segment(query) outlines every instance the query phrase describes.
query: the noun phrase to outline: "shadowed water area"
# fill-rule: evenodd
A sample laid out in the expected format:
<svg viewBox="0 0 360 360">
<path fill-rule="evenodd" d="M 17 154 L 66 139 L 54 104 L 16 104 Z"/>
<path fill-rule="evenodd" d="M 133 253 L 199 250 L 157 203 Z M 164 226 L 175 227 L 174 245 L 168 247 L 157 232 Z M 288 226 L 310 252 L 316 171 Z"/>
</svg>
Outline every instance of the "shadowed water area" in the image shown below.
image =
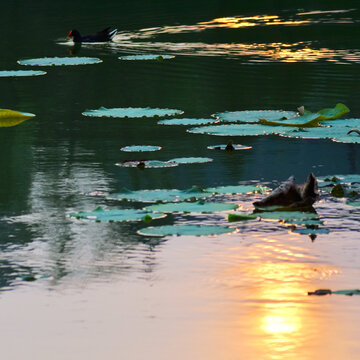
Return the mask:
<svg viewBox="0 0 360 360">
<path fill-rule="evenodd" d="M 314 204 L 315 213 L 262 215 L 242 221 L 228 222 L 228 214 L 253 214 L 253 204 L 291 175 L 301 184 L 311 172 L 319 178 L 360 173 L 360 144 L 270 135 L 262 136 L 216 136 L 186 131 L 217 119 L 212 114 L 248 110 L 273 110 L 296 111 L 298 106 L 314 111 L 344 103 L 351 110 L 343 119 L 360 118 L 359 87 L 360 59 L 360 13 L 358 1 L 278 1 L 256 1 L 246 4 L 238 1 L 158 2 L 134 1 L 71 1 L 53 2 L 42 0 L 31 4 L 13 1 L 2 4 L 0 71 L 25 70 L 46 71 L 32 76 L 5 74 L 0 77 L 1 109 L 10 109 L 37 115 L 10 125 L 0 118 L 0 340 L 3 359 L 161 359 L 267 359 L 359 359 L 360 297 L 343 295 L 307 296 L 317 289 L 343 290 L 360 288 L 359 205 L 355 206 L 360 191 L 359 178 L 348 179 L 346 196 L 331 197 L 329 188 L 321 187 L 320 200 Z M 65 37 L 72 28 L 86 35 L 110 26 L 119 30 L 112 43 L 75 45 Z M 46 57 L 97 58 L 102 62 L 73 66 L 24 66 L 17 61 Z M 150 236 L 160 230 L 192 231 L 200 226 L 217 227 L 213 235 L 176 235 Z M 93 110 L 119 108 L 122 117 L 93 117 Z M 169 209 L 168 202 L 155 214 L 156 199 L 175 202 L 182 211 Z M 204 213 L 197 210 L 208 203 L 226 206 Z M 227 151 L 210 148 L 225 147 L 229 139 L 241 150 Z M 116 222 L 129 212 L 138 220 Z M 248 191 L 224 187 L 238 185 L 250 186 Z M 123 210 L 116 221 L 108 211 Z M 197 199 L 190 210 L 182 202 Z M 174 119 L 185 119 L 185 126 Z"/>
</svg>

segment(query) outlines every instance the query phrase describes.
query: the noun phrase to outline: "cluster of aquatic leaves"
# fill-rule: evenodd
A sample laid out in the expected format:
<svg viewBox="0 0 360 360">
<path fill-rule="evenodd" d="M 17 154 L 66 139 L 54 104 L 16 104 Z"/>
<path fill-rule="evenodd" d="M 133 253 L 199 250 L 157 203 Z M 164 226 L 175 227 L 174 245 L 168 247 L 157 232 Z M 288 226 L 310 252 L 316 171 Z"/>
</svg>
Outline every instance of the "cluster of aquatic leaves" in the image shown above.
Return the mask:
<svg viewBox="0 0 360 360">
<path fill-rule="evenodd" d="M 259 122 L 265 125 L 278 126 L 284 126 L 297 127 L 304 128 L 315 127 L 319 126 L 319 123 L 323 121 L 337 119 L 344 115 L 350 111 L 346 105 L 339 103 L 333 108 L 326 108 L 313 113 L 304 109 L 301 111 L 302 115 L 296 118 L 297 119 L 285 120 L 275 121 L 264 118 L 260 119 Z"/>
<path fill-rule="evenodd" d="M 127 189 L 124 189 L 118 193 L 107 195 L 105 199 L 114 200 L 124 200 L 142 202 L 177 202 L 187 200 L 193 200 L 204 199 L 214 195 L 210 192 L 208 192 L 197 187 L 193 187 L 193 188 L 185 190 L 171 189 L 165 189 L 143 190 L 132 191 Z"/>
<path fill-rule="evenodd" d="M 216 113 L 212 116 L 224 122 L 235 122 L 250 123 L 254 123 L 259 121 L 259 119 L 265 118 L 265 119 L 274 121 L 280 119 L 292 119 L 298 116 L 298 113 L 294 111 L 270 110 L 246 110 L 242 111 L 229 111 Z"/>
<path fill-rule="evenodd" d="M 26 120 L 33 118 L 35 115 L 31 113 L 21 112 L 8 109 L 0 109 L 0 127 L 9 127 L 17 125 L 21 123 Z"/>
<path fill-rule="evenodd" d="M 138 234 L 146 236 L 167 236 L 171 235 L 184 236 L 188 235 L 197 236 L 207 236 L 225 234 L 230 233 L 235 231 L 237 229 L 224 226 L 208 225 L 165 225 L 163 226 L 149 227 L 139 230 Z"/>
<path fill-rule="evenodd" d="M 9 70 L 5 71 L 0 71 L 0 77 L 19 77 L 34 76 L 45 75 L 46 73 L 45 71 L 41 71 L 25 70 Z"/>
<path fill-rule="evenodd" d="M 153 219 L 157 219 L 165 217 L 167 215 L 160 213 L 154 213 L 147 211 L 143 210 L 131 209 L 119 209 L 105 210 L 101 207 L 99 207 L 94 210 L 89 212 L 83 211 L 68 214 L 70 216 L 79 219 L 95 221 L 100 222 L 111 222 L 134 221 L 142 221 L 148 222 Z"/>
<path fill-rule="evenodd" d="M 344 104 L 338 104 L 333 108 L 322 109 L 314 114 L 304 110 L 303 115 L 290 118 L 285 117 L 274 120 L 274 117 L 277 112 L 269 112 L 268 119 L 254 119 L 262 113 L 267 111 L 229 112 L 215 114 L 218 119 L 227 122 L 238 122 L 234 124 L 225 124 L 195 127 L 187 130 L 189 133 L 204 134 L 222 136 L 248 136 L 271 135 L 278 135 L 292 138 L 315 139 L 330 139 L 335 142 L 352 143 L 360 143 L 360 135 L 356 132 L 350 132 L 351 129 L 360 127 L 360 119 L 338 119 L 350 110 Z"/>
<path fill-rule="evenodd" d="M 348 175 L 337 175 L 323 176 L 318 178 L 319 182 L 319 186 L 323 191 L 328 192 L 332 196 L 338 198 L 347 198 L 347 204 L 356 207 L 360 205 L 360 174 L 350 174 Z"/>
<path fill-rule="evenodd" d="M 234 210 L 238 207 L 236 204 L 228 203 L 223 203 L 209 202 L 200 201 L 196 202 L 185 202 L 171 203 L 159 204 L 148 206 L 145 209 L 149 211 L 168 213 L 208 213 L 225 211 Z"/>
<path fill-rule="evenodd" d="M 135 167 L 143 169 L 146 168 L 162 168 L 173 167 L 184 164 L 207 163 L 214 160 L 210 158 L 200 157 L 184 157 L 182 158 L 177 158 L 171 159 L 167 161 L 153 160 L 133 160 L 116 163 L 115 165 L 121 167 Z"/>
<path fill-rule="evenodd" d="M 138 61 L 155 60 L 159 61 L 172 59 L 176 57 L 173 55 L 168 55 L 148 54 L 139 54 L 137 55 L 130 55 L 117 57 L 121 60 L 133 60 Z"/>
<path fill-rule="evenodd" d="M 230 186 L 226 186 L 210 187 L 205 189 L 205 191 L 210 192 L 214 194 L 253 194 L 257 193 L 264 194 L 269 190 L 267 187 L 259 185 L 228 185 Z"/>
<path fill-rule="evenodd" d="M 63 66 L 84 65 L 101 63 L 103 61 L 98 58 L 84 57 L 44 57 L 42 58 L 28 59 L 18 60 L 19 65 L 34 66 Z"/>
<path fill-rule="evenodd" d="M 178 163 L 169 161 L 151 160 L 132 160 L 130 161 L 126 161 L 117 163 L 114 165 L 121 167 L 131 167 L 143 169 L 146 168 L 165 168 L 178 166 Z"/>
<path fill-rule="evenodd" d="M 173 116 L 182 114 L 183 112 L 182 110 L 172 109 L 148 108 L 150 107 L 144 108 L 110 108 L 100 107 L 99 109 L 89 110 L 85 111 L 81 114 L 85 116 L 96 117 L 104 117 L 127 118 L 133 118 L 154 117 L 158 117 Z"/>
<path fill-rule="evenodd" d="M 173 119 L 169 119 L 163 120 L 158 121 L 158 124 L 163 125 L 177 125 L 190 126 L 201 125 L 217 123 L 218 121 L 217 119 L 209 118 L 210 119 L 204 118 L 183 118 L 175 119 L 177 118 Z"/>
<path fill-rule="evenodd" d="M 161 146 L 145 145 L 133 145 L 129 146 L 126 146 L 121 148 L 120 150 L 126 152 L 148 152 L 157 151 L 161 150 Z"/>
</svg>

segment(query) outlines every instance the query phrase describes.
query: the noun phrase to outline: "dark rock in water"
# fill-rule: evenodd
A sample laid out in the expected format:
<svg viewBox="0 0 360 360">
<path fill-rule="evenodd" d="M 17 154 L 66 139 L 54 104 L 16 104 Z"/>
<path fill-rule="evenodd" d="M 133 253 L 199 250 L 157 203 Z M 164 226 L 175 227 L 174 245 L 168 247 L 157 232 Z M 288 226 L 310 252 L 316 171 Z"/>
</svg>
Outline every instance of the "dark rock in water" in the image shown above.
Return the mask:
<svg viewBox="0 0 360 360">
<path fill-rule="evenodd" d="M 277 188 L 273 191 L 265 198 L 259 201 L 254 202 L 253 205 L 256 207 L 265 207 L 276 206 L 296 208 L 307 207 L 311 207 L 318 198 L 319 197 L 317 181 L 314 175 L 311 173 L 304 184 L 294 184 L 295 178 L 294 176 L 289 177 L 289 179 L 284 182 Z"/>
</svg>

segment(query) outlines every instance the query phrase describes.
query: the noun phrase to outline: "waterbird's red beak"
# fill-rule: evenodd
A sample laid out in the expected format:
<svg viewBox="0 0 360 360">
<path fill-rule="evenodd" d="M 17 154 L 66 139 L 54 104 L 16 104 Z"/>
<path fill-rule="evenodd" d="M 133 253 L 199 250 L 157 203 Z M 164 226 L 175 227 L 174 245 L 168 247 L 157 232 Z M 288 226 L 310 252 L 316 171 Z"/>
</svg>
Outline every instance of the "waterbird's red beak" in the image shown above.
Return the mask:
<svg viewBox="0 0 360 360">
<path fill-rule="evenodd" d="M 68 32 L 68 37 L 71 37 L 72 35 L 72 30 L 70 30 L 69 34 Z"/>
</svg>

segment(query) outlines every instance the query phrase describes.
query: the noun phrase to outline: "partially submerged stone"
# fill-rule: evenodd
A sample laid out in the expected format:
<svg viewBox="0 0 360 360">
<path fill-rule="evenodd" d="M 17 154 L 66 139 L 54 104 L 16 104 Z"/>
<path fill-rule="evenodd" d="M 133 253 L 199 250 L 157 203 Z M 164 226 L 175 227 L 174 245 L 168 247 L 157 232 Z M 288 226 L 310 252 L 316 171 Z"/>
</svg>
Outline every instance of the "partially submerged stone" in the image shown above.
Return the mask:
<svg viewBox="0 0 360 360">
<path fill-rule="evenodd" d="M 272 206 L 285 207 L 296 208 L 307 207 L 311 207 L 318 198 L 319 198 L 317 181 L 314 175 L 311 173 L 304 184 L 294 184 L 295 178 L 296 177 L 292 176 L 262 200 L 254 202 L 253 205 L 256 207 L 268 207 Z"/>
</svg>

